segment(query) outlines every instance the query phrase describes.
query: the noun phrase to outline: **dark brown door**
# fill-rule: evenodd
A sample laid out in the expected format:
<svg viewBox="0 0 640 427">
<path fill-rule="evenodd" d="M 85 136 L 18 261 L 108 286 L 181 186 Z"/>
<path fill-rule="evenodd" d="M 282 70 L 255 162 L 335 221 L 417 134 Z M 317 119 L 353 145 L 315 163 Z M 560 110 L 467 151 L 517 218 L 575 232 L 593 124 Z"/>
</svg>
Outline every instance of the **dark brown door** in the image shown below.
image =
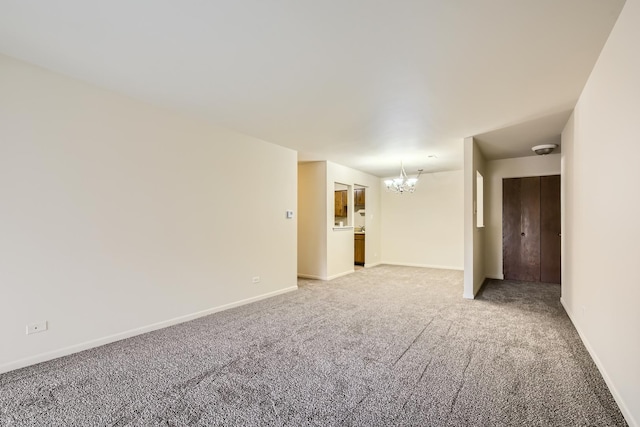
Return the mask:
<svg viewBox="0 0 640 427">
<path fill-rule="evenodd" d="M 540 177 L 535 177 L 525 178 L 503 179 L 503 262 L 505 279 L 531 281 L 540 281 Z"/>
<path fill-rule="evenodd" d="M 560 283 L 560 176 L 554 176 L 503 179 L 503 266 L 504 278 L 510 280 L 536 281 Z"/>
<path fill-rule="evenodd" d="M 541 207 L 541 266 L 540 281 L 552 283 L 561 283 L 561 221 L 560 198 L 560 175 L 541 177 L 540 191 Z"/>
</svg>

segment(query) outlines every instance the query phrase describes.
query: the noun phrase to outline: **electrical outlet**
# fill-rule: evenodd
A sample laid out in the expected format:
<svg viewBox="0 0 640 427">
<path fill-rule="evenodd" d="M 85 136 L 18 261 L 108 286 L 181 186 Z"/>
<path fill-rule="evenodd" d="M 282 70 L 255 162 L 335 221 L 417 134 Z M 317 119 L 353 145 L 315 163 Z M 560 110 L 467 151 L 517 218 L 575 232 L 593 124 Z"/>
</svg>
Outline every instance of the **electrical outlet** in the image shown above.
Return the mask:
<svg viewBox="0 0 640 427">
<path fill-rule="evenodd" d="M 256 276 L 252 278 L 252 283 L 259 283 L 261 279 L 260 278 L 259 276 Z"/>
<path fill-rule="evenodd" d="M 47 321 L 41 321 L 43 322 L 32 323 L 27 325 L 26 328 L 26 334 L 28 335 L 46 331 L 48 328 Z"/>
</svg>

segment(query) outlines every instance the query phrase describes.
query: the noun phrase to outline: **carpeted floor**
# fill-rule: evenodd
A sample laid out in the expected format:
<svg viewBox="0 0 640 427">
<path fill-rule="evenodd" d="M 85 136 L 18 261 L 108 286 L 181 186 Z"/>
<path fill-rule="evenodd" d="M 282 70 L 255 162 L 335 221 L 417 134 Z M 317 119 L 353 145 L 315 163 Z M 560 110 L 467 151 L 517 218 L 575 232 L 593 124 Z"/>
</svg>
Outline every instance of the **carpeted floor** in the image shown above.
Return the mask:
<svg viewBox="0 0 640 427">
<path fill-rule="evenodd" d="M 559 285 L 491 281 L 474 301 L 462 299 L 462 272 L 380 265 L 330 282 L 300 280 L 300 290 L 259 302 L 38 365 L 0 375 L 0 426 L 122 426 L 126 425 L 323 426 L 618 426 L 627 425 L 559 302 Z"/>
</svg>

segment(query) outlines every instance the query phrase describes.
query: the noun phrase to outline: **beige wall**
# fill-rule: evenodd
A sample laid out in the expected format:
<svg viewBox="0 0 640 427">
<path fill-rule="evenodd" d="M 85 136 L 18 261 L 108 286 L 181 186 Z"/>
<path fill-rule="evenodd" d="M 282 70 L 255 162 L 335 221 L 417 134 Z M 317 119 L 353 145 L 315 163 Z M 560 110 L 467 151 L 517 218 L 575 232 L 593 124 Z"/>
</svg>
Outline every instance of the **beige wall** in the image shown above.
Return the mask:
<svg viewBox="0 0 640 427">
<path fill-rule="evenodd" d="M 562 302 L 608 384 L 630 426 L 640 425 L 640 311 L 640 282 L 637 271 L 640 254 L 639 244 L 640 240 L 640 169 L 637 162 L 640 157 L 640 56 L 637 49 L 640 36 L 640 0 L 628 0 L 596 64 L 562 136 L 564 229 Z"/>
<path fill-rule="evenodd" d="M 464 201 L 464 174 L 462 170 L 423 174 L 420 178 L 414 193 L 401 195 L 387 191 L 382 179 L 379 184 L 381 191 L 381 243 L 383 263 L 462 270 L 464 261 L 463 205 Z"/>
<path fill-rule="evenodd" d="M 298 164 L 298 267 L 297 274 L 301 277 L 320 279 L 327 277 L 327 229 L 326 225 L 327 199 L 325 195 L 326 181 L 326 162 L 308 162 Z"/>
<path fill-rule="evenodd" d="M 486 178 L 486 162 L 484 157 L 473 138 L 469 137 L 463 140 L 464 150 L 464 272 L 464 298 L 473 299 L 483 283 L 486 277 L 484 269 L 484 251 L 485 229 L 476 226 L 477 215 L 476 204 L 477 196 L 476 192 L 477 172 Z"/>
<path fill-rule="evenodd" d="M 0 241 L 0 371 L 5 371 L 136 334 L 223 308 L 296 288 L 296 219 L 286 219 L 285 211 L 296 207 L 297 158 L 294 151 L 221 129 L 32 66 L 0 55 Z M 48 320 L 49 331 L 25 336 L 25 324 Z M 252 284 L 253 276 L 260 276 L 261 283 Z"/>
<path fill-rule="evenodd" d="M 560 154 L 552 154 L 543 156 L 533 156 L 518 158 L 487 161 L 486 166 L 487 174 L 484 178 L 485 186 L 485 246 L 484 250 L 485 270 L 486 277 L 499 279 L 503 279 L 502 240 L 502 179 L 509 178 L 554 175 L 560 174 Z"/>
</svg>

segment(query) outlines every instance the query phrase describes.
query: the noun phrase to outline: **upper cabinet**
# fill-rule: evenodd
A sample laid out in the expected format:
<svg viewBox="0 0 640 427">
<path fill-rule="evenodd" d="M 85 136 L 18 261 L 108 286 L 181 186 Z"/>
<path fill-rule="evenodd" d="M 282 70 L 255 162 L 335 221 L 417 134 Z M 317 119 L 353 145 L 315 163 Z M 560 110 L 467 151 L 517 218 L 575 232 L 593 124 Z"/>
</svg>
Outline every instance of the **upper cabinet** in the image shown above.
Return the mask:
<svg viewBox="0 0 640 427">
<path fill-rule="evenodd" d="M 364 207 L 365 205 L 365 189 L 363 188 L 355 188 L 354 193 L 354 205 L 358 207 Z"/>
<path fill-rule="evenodd" d="M 347 190 L 340 190 L 335 192 L 335 217 L 347 217 L 348 207 L 348 195 Z"/>
</svg>

